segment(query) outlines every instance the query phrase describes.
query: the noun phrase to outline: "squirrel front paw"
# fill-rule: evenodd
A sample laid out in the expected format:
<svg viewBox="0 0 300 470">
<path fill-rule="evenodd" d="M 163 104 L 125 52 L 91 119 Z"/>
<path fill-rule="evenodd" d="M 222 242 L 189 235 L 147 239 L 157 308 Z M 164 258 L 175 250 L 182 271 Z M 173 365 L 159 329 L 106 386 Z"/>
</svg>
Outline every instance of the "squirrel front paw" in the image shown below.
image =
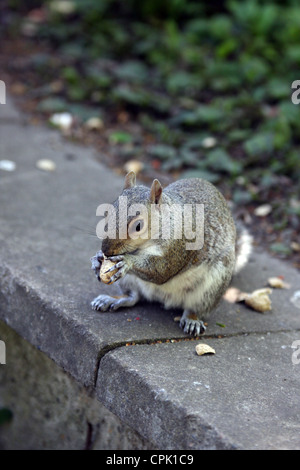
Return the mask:
<svg viewBox="0 0 300 470">
<path fill-rule="evenodd" d="M 110 279 L 110 284 L 111 284 L 125 276 L 130 268 L 132 263 L 123 255 L 112 256 L 107 259 L 115 264 L 106 272 L 108 273 L 114 271 L 116 271 Z M 103 252 L 100 249 L 96 254 L 96 255 L 91 258 L 90 259 L 92 263 L 91 269 L 93 269 L 98 280 L 101 281 L 100 272 L 102 264 L 106 258 Z"/>
<path fill-rule="evenodd" d="M 191 335 L 198 336 L 204 333 L 206 329 L 206 328 L 202 320 L 199 319 L 195 313 L 188 311 L 190 310 L 185 310 L 181 318 L 180 322 L 180 326 L 183 330 L 186 333 Z"/>
<path fill-rule="evenodd" d="M 91 305 L 94 310 L 98 310 L 103 312 L 110 311 L 115 311 L 121 307 L 129 307 L 133 306 L 137 303 L 139 299 L 139 295 L 137 291 L 131 291 L 119 297 L 113 297 L 103 294 L 100 295 L 94 299 L 91 303 Z"/>
<path fill-rule="evenodd" d="M 100 273 L 101 265 L 104 259 L 104 255 L 102 251 L 100 249 L 96 254 L 95 256 L 94 256 L 90 259 L 92 263 L 91 269 L 93 269 L 98 280 L 100 281 Z"/>
<path fill-rule="evenodd" d="M 111 283 L 113 283 L 118 280 L 125 276 L 125 275 L 128 271 L 130 266 L 127 264 L 124 258 L 124 255 L 115 255 L 117 256 L 113 256 L 109 257 L 109 260 L 115 263 L 107 272 L 109 272 L 117 270 L 117 271 L 111 278 Z"/>
<path fill-rule="evenodd" d="M 103 312 L 110 310 L 114 310 L 117 308 L 113 308 L 118 305 L 118 301 L 116 298 L 106 295 L 102 294 L 95 298 L 91 303 L 92 308 L 95 310 L 99 310 Z"/>
</svg>

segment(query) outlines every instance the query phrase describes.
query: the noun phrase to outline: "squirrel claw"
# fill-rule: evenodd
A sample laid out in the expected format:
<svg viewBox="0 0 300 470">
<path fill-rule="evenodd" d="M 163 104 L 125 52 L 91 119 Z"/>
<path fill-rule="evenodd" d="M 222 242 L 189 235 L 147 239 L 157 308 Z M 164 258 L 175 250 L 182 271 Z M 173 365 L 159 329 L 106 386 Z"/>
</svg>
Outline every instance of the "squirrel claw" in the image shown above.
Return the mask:
<svg viewBox="0 0 300 470">
<path fill-rule="evenodd" d="M 109 259 L 110 261 L 115 262 L 123 261 L 124 259 L 124 255 L 117 255 L 113 256 L 110 256 Z"/>
<path fill-rule="evenodd" d="M 96 255 L 91 258 L 92 263 L 94 261 L 100 262 L 99 263 L 101 264 L 102 263 L 104 259 L 104 255 L 102 251 L 103 250 L 99 250 L 96 254 Z"/>
<path fill-rule="evenodd" d="M 117 268 L 117 272 L 111 277 L 111 283 L 113 283 L 123 277 L 124 277 L 130 268 L 130 265 L 127 264 L 124 260 L 124 259 L 123 255 L 118 255 L 120 256 L 110 257 L 110 260 L 114 261 L 118 261 L 115 265 L 110 268 L 108 272 L 113 271 Z"/>
<path fill-rule="evenodd" d="M 110 272 L 114 271 L 115 269 L 119 269 L 123 267 L 125 263 L 123 262 L 125 261 L 121 261 L 119 262 L 111 267 L 112 268 L 108 269 L 107 273 Z"/>
<path fill-rule="evenodd" d="M 125 275 L 127 271 L 125 267 L 125 269 L 121 267 L 111 278 L 111 283 L 113 283 Z M 114 268 L 115 270 L 115 265 Z"/>
<path fill-rule="evenodd" d="M 196 320 L 182 317 L 181 321 L 180 322 L 180 326 L 183 330 L 186 333 L 195 336 L 199 336 L 203 334 L 205 332 L 206 328 L 204 324 L 201 320 Z"/>
</svg>

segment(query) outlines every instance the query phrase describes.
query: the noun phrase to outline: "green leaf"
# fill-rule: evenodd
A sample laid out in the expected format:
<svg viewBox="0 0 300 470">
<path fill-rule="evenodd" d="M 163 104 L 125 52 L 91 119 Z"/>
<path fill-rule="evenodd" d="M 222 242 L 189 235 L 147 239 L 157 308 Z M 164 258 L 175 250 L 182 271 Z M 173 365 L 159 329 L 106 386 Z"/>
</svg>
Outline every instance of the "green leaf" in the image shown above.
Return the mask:
<svg viewBox="0 0 300 470">
<path fill-rule="evenodd" d="M 260 181 L 260 186 L 263 188 L 269 188 L 278 184 L 278 177 L 275 176 L 273 172 L 274 172 L 274 168 L 273 170 L 269 169 L 266 169 L 262 174 Z"/>
<path fill-rule="evenodd" d="M 179 155 L 180 159 L 184 164 L 192 166 L 196 166 L 199 159 L 199 154 L 187 148 L 184 148 L 184 147 L 180 149 Z"/>
<path fill-rule="evenodd" d="M 81 78 L 77 71 L 74 67 L 69 67 L 71 66 L 63 68 L 62 73 L 62 77 L 70 84 L 77 84 L 79 85 L 81 81 Z"/>
<path fill-rule="evenodd" d="M 241 71 L 247 81 L 251 83 L 256 83 L 263 79 L 267 76 L 269 72 L 269 68 L 267 64 L 263 59 L 256 57 L 251 57 L 247 54 L 244 58 L 242 67 Z"/>
<path fill-rule="evenodd" d="M 79 103 L 73 103 L 68 105 L 68 111 L 73 115 L 78 117 L 81 121 L 85 121 L 90 118 L 93 117 L 97 116 L 101 116 L 101 111 L 98 106 L 96 109 L 92 107 Z"/>
<path fill-rule="evenodd" d="M 82 85 L 84 84 L 71 84 L 73 85 L 69 85 L 67 89 L 67 94 L 69 98 L 73 101 L 83 101 L 86 96 L 87 92 L 87 89 Z"/>
<path fill-rule="evenodd" d="M 274 144 L 274 138 L 273 133 L 267 132 L 260 132 L 252 137 L 245 141 L 244 146 L 245 150 L 249 156 L 259 156 L 265 154 L 269 154 L 272 152 Z"/>
<path fill-rule="evenodd" d="M 229 174 L 235 175 L 241 172 L 242 166 L 240 162 L 233 160 L 225 150 L 221 148 L 216 148 L 207 153 L 206 164 L 211 168 L 217 171 L 223 171 Z"/>
<path fill-rule="evenodd" d="M 236 50 L 238 46 L 238 42 L 235 38 L 231 37 L 226 40 L 222 42 L 220 46 L 216 49 L 216 53 L 218 57 L 222 58 L 226 58 L 227 56 L 231 54 Z"/>
<path fill-rule="evenodd" d="M 186 125 L 196 125 L 206 123 L 211 124 L 209 123 L 214 123 L 220 121 L 224 118 L 224 112 L 218 107 L 207 105 L 203 105 L 194 111 L 184 112 L 179 115 L 176 122 L 182 123 Z"/>
<path fill-rule="evenodd" d="M 197 133 L 197 135 L 195 136 L 189 137 L 185 139 L 184 147 L 188 148 L 189 149 L 202 149 L 203 147 L 203 140 L 207 137 L 211 137 L 208 133 L 202 134 Z"/>
<path fill-rule="evenodd" d="M 169 111 L 172 105 L 172 101 L 168 95 L 160 93 L 148 92 L 147 91 L 148 102 L 148 106 L 159 112 L 165 113 Z"/>
<path fill-rule="evenodd" d="M 173 170 L 181 168 L 183 164 L 182 159 L 178 157 L 176 157 L 176 158 L 164 161 L 161 166 L 161 169 L 165 171 Z"/>
<path fill-rule="evenodd" d="M 246 204 L 252 201 L 253 198 L 252 197 L 251 193 L 245 190 L 240 189 L 236 189 L 233 193 L 233 201 L 237 204 Z"/>
<path fill-rule="evenodd" d="M 148 153 L 152 156 L 158 158 L 162 160 L 166 160 L 171 159 L 175 157 L 177 153 L 175 148 L 171 146 L 163 144 L 156 144 L 149 146 L 147 149 Z"/>
<path fill-rule="evenodd" d="M 38 106 L 37 107 L 38 111 L 47 113 L 50 112 L 59 112 L 66 111 L 68 107 L 68 106 L 65 100 L 61 98 L 57 97 L 48 97 L 39 102 Z"/>
<path fill-rule="evenodd" d="M 210 32 L 212 36 L 223 41 L 228 38 L 232 38 L 232 21 L 230 16 L 221 14 L 217 14 L 217 15 L 212 16 L 209 23 Z"/>
<path fill-rule="evenodd" d="M 247 129 L 242 129 L 236 128 L 238 129 L 233 129 L 228 132 L 226 138 L 231 142 L 239 142 L 245 140 L 249 135 L 249 130 Z"/>
<path fill-rule="evenodd" d="M 300 127 L 299 111 L 299 107 L 291 102 L 290 100 L 285 100 L 280 103 L 279 108 L 280 116 L 284 116 L 287 120 L 290 123 L 295 126 L 299 129 Z"/>
<path fill-rule="evenodd" d="M 217 322 L 216 321 L 216 325 L 222 328 L 225 328 L 226 326 L 227 325 Z"/>
<path fill-rule="evenodd" d="M 291 85 L 287 79 L 281 78 L 276 77 L 268 81 L 267 88 L 268 94 L 273 98 L 280 99 L 289 98 L 291 94 Z"/>
<path fill-rule="evenodd" d="M 115 100 L 129 103 L 130 104 L 143 106 L 148 105 L 150 101 L 150 97 L 144 90 L 138 89 L 134 89 L 126 85 L 121 85 L 117 87 L 112 91 L 112 94 Z"/>
<path fill-rule="evenodd" d="M 175 94 L 184 92 L 186 96 L 192 92 L 201 88 L 202 82 L 201 77 L 192 74 L 182 70 L 175 73 L 177 74 L 171 73 L 167 80 L 167 90 L 171 93 Z"/>
<path fill-rule="evenodd" d="M 290 255 L 292 252 L 291 248 L 287 246 L 282 243 L 274 243 L 270 245 L 270 249 L 275 253 L 285 255 Z"/>
<path fill-rule="evenodd" d="M 109 139 L 110 143 L 115 144 L 124 144 L 132 142 L 133 138 L 132 135 L 126 132 L 120 131 L 115 131 L 110 134 Z"/>
<path fill-rule="evenodd" d="M 122 80 L 127 80 L 131 82 L 141 83 L 147 80 L 148 76 L 149 76 L 149 72 L 146 66 L 141 62 L 132 60 L 125 62 L 118 66 L 114 72 L 117 77 Z"/>
</svg>

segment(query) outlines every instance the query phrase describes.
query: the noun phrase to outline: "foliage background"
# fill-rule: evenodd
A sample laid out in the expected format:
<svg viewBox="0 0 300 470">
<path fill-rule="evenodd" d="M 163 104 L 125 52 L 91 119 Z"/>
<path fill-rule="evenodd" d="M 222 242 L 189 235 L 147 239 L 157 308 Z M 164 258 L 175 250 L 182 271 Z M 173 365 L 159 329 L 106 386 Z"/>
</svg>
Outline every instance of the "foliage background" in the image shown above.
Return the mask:
<svg viewBox="0 0 300 470">
<path fill-rule="evenodd" d="M 151 174 L 152 169 L 174 177 L 201 176 L 220 186 L 239 208 L 247 208 L 251 217 L 258 204 L 271 204 L 270 216 L 263 220 L 263 231 L 270 234 L 270 248 L 282 256 L 292 254 L 291 243 L 299 243 L 300 189 L 300 109 L 291 102 L 291 83 L 300 78 L 300 9 L 297 1 L 272 1 L 246 0 L 242 2 L 235 0 L 204 2 L 177 0 L 162 2 L 158 0 L 100 0 L 65 0 L 31 1 L 7 0 L 2 4 L 1 38 L 17 38 L 22 34 L 37 50 L 31 54 L 24 80 L 26 89 L 35 101 L 37 111 L 47 116 L 54 112 L 69 111 L 83 123 L 91 116 L 98 116 L 104 124 L 102 135 L 110 147 L 113 165 L 121 167 L 130 159 L 143 161 L 143 174 Z"/>
</svg>

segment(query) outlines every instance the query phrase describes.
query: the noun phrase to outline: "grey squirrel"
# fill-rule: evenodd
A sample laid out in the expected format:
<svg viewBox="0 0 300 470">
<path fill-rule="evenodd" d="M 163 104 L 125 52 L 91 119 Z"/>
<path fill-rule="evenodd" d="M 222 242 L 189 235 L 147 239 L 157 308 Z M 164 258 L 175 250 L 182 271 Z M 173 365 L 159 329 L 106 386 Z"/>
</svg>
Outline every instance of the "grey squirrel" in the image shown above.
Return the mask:
<svg viewBox="0 0 300 470">
<path fill-rule="evenodd" d="M 234 273 L 245 264 L 249 255 L 251 240 L 245 229 L 237 240 L 235 224 L 227 203 L 220 191 L 211 183 L 200 178 L 182 179 L 175 182 L 163 189 L 159 181 L 155 178 L 150 189 L 145 186 L 136 184 L 136 175 L 132 172 L 126 174 L 124 188 L 121 196 L 126 197 L 127 207 L 137 204 L 143 209 L 132 215 L 121 213 L 118 198 L 112 205 L 115 210 L 115 222 L 125 224 L 125 235 L 103 238 L 102 249 L 92 259 L 92 267 L 99 281 L 101 266 L 107 258 L 114 264 L 110 269 L 112 283 L 118 280 L 123 294 L 119 299 L 101 294 L 91 302 L 93 309 L 103 311 L 114 311 L 121 307 L 129 307 L 135 305 L 141 298 L 162 303 L 165 308 L 183 308 L 180 326 L 186 333 L 197 336 L 203 333 L 206 328 L 204 324 L 210 313 L 218 304 L 229 284 Z M 191 217 L 194 229 L 193 234 L 201 231 L 203 236 L 203 244 L 195 249 L 187 249 L 187 245 L 190 241 L 186 235 L 185 226 L 179 224 L 178 213 L 181 217 L 186 207 L 194 206 L 203 208 L 202 218 L 195 225 L 195 211 Z M 166 212 L 170 215 L 170 225 L 173 236 L 162 237 L 161 225 L 165 219 L 165 209 L 174 207 L 178 210 Z M 174 231 L 180 225 L 181 234 L 174 236 Z M 153 220 L 153 213 L 156 217 L 156 226 Z"/>
</svg>

